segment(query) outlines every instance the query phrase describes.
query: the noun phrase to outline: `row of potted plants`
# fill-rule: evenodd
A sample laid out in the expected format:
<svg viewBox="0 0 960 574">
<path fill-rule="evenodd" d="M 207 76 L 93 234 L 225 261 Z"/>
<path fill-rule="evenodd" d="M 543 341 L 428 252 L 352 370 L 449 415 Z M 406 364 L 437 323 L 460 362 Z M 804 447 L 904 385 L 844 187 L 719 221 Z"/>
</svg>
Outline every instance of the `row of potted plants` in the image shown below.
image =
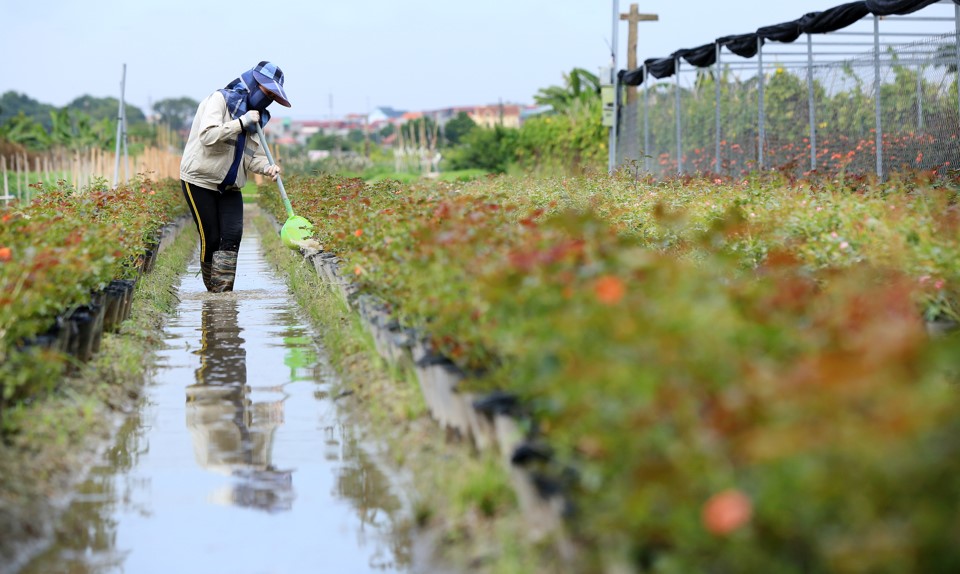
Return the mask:
<svg viewBox="0 0 960 574">
<path fill-rule="evenodd" d="M 922 314 L 953 315 L 952 288 L 957 277 L 954 188 L 917 177 L 883 185 L 869 182 L 687 179 L 656 183 L 623 174 L 615 178 L 532 180 L 505 178 L 461 186 L 409 186 L 325 177 L 286 182 L 295 209 L 313 221 L 324 250 L 336 254 L 360 290 L 385 300 L 397 321 L 429 333 L 433 347 L 471 375 L 467 389 L 506 391 L 519 397 L 536 422 L 529 437 L 553 450 L 538 472 L 567 489 L 577 511 L 570 526 L 596 555 L 656 571 L 749 571 L 944 570 L 960 565 L 960 553 L 952 542 L 954 508 L 960 496 L 949 480 L 957 466 L 956 337 L 930 338 Z M 272 193 L 260 193 L 260 201 L 280 219 L 284 212 Z"/>
<path fill-rule="evenodd" d="M 0 419 L 5 408 L 49 390 L 60 381 L 64 370 L 88 359 L 98 350 L 101 332 L 114 330 L 129 314 L 134 287 L 140 274 L 152 268 L 164 227 L 185 209 L 176 181 L 158 183 L 140 177 L 129 184 L 111 190 L 103 181 L 80 190 L 62 183 L 55 187 L 38 185 L 32 203 L 0 208 L 0 347 Z"/>
<path fill-rule="evenodd" d="M 954 151 L 957 141 L 957 134 L 921 133 L 882 134 L 882 157 L 884 171 L 888 173 L 905 170 L 932 169 L 944 173 L 958 168 Z M 869 129 L 865 137 L 852 137 L 842 134 L 822 134 L 818 136 L 815 154 L 817 172 L 836 174 L 842 172 L 864 174 L 876 173 L 876 140 Z M 738 140 L 720 140 L 720 166 L 717 165 L 716 148 L 712 146 L 693 148 L 685 151 L 682 157 L 682 167 L 686 173 L 712 172 L 737 177 L 747 176 L 758 167 L 756 135 Z M 810 172 L 811 141 L 806 137 L 794 140 L 778 138 L 768 133 L 764 148 L 764 164 L 773 169 L 799 174 Z M 674 146 L 661 144 L 657 150 L 671 149 L 656 154 L 655 161 L 659 173 L 676 174 L 679 168 Z"/>
<path fill-rule="evenodd" d="M 563 179 L 521 182 L 522 193 L 517 193 L 516 182 L 501 178 L 464 190 L 468 193 L 486 193 L 548 214 L 567 209 L 592 210 L 616 227 L 619 233 L 637 240 L 645 247 L 680 256 L 697 258 L 715 249 L 738 259 L 741 266 L 751 270 L 763 263 L 771 252 L 788 252 L 813 272 L 866 264 L 900 271 L 917 282 L 916 300 L 925 318 L 956 321 L 960 313 L 957 302 L 960 262 L 960 238 L 957 234 L 960 210 L 955 201 L 960 184 L 956 178 L 936 177 L 933 172 L 899 173 L 882 182 L 867 176 L 826 176 L 797 179 L 774 173 L 752 178 L 690 177 L 656 181 L 624 171 L 618 179 L 603 181 Z"/>
</svg>

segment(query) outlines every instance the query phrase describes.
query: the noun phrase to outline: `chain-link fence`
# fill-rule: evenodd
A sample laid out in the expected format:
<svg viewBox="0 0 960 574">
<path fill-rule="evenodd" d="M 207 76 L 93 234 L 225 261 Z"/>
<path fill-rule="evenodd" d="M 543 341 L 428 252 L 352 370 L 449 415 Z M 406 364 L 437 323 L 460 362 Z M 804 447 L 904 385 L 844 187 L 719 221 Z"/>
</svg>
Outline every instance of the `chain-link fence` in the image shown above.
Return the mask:
<svg viewBox="0 0 960 574">
<path fill-rule="evenodd" d="M 957 73 L 960 63 L 960 6 L 952 2 L 934 4 L 910 16 L 868 16 L 843 30 L 824 34 L 805 34 L 792 43 L 757 41 L 757 55 L 747 60 L 727 51 L 720 40 L 716 45 L 716 64 L 697 69 L 676 56 L 673 75 L 659 80 L 644 67 L 644 81 L 620 110 L 617 143 L 617 165 L 635 165 L 659 176 L 704 172 L 736 177 L 755 170 L 776 169 L 798 174 L 815 171 L 884 175 L 905 169 L 947 170 L 960 168 L 960 100 Z"/>
</svg>

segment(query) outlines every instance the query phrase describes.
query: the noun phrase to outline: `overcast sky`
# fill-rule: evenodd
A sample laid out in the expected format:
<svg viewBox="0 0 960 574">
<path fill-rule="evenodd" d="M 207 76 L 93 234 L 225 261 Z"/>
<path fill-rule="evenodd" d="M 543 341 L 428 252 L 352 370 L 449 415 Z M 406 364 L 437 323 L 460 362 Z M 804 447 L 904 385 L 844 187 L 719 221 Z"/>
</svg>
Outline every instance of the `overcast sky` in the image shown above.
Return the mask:
<svg viewBox="0 0 960 574">
<path fill-rule="evenodd" d="M 112 0 L 94 2 L 70 0 L 0 0 L 4 24 L 0 45 L 5 60 L 4 73 L 0 74 L 0 93 L 15 89 L 45 103 L 62 106 L 80 95 L 118 96 L 122 65 L 127 64 L 127 101 L 147 112 L 152 101 L 181 95 L 200 100 L 264 58 L 282 67 L 293 108 L 273 110 L 276 115 L 305 119 L 364 112 L 382 104 L 409 111 L 504 102 L 530 103 L 539 88 L 562 82 L 562 73 L 578 66 L 595 72 L 609 63 L 613 4 L 610 0 L 305 0 L 298 1 Z M 845 0 L 760 1 L 756 0 L 674 0 L 657 2 L 638 0 L 641 13 L 658 13 L 660 21 L 640 23 L 639 59 L 665 56 L 680 48 L 696 47 L 724 35 L 750 32 L 759 27 L 795 19 L 806 13 L 842 4 Z M 620 24 L 620 68 L 626 68 L 626 23 Z M 622 13 L 629 9 L 630 0 L 619 1 Z"/>
</svg>

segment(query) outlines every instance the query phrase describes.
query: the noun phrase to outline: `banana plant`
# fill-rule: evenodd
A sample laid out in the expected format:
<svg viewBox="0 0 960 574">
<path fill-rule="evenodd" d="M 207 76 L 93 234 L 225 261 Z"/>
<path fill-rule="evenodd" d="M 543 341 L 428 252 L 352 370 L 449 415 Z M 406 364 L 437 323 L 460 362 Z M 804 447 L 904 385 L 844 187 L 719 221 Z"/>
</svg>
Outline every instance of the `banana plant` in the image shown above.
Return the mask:
<svg viewBox="0 0 960 574">
<path fill-rule="evenodd" d="M 556 112 L 565 112 L 575 101 L 586 100 L 598 97 L 600 84 L 598 76 L 582 68 L 573 68 L 570 73 L 563 73 L 564 86 L 552 86 L 545 88 L 541 88 L 534 98 L 538 105 L 550 105 Z"/>
<path fill-rule="evenodd" d="M 36 150 L 45 149 L 48 145 L 48 135 L 41 124 L 32 119 L 21 112 L 0 127 L 0 139 L 4 139 L 12 143 L 18 144 L 28 149 Z"/>
<path fill-rule="evenodd" d="M 49 134 L 49 143 L 51 147 L 70 148 L 74 139 L 71 119 L 69 110 L 65 109 L 53 110 L 50 112 L 51 122 L 51 128 Z"/>
</svg>

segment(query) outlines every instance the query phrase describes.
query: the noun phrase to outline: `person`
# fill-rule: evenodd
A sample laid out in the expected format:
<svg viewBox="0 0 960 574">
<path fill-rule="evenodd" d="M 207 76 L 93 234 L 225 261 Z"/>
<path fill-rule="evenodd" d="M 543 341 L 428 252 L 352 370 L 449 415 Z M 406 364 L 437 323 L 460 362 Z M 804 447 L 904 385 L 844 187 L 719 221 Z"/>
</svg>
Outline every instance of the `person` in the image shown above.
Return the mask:
<svg viewBox="0 0 960 574">
<path fill-rule="evenodd" d="M 243 230 L 243 200 L 240 190 L 246 182 L 246 171 L 267 175 L 276 181 L 280 171 L 279 166 L 271 166 L 256 134 L 256 125 L 265 126 L 271 117 L 266 108 L 274 101 L 287 108 L 291 105 L 283 88 L 284 76 L 280 68 L 268 61 L 261 61 L 257 66 L 245 72 L 222 89 L 215 91 L 199 104 L 184 150 L 180 167 L 181 187 L 200 236 L 201 272 L 206 289 L 211 292 L 232 291 L 236 276 L 237 256 Z"/>
</svg>

